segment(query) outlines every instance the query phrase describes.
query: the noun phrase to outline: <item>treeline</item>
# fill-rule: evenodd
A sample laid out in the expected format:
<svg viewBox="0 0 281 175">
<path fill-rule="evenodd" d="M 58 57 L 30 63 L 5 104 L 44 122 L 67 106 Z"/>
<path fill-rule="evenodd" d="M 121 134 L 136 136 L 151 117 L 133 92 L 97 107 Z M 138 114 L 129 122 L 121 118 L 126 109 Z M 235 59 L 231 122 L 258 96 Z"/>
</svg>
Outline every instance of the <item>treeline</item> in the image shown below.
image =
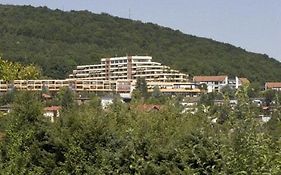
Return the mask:
<svg viewBox="0 0 281 175">
<path fill-rule="evenodd" d="M 51 10 L 45 7 L 36 8 L 29 6 L 14 6 L 0 5 L 0 36 L 0 51 L 3 57 L 24 63 L 33 63 L 41 67 L 44 75 L 54 78 L 65 78 L 76 65 L 99 63 L 101 57 L 123 56 L 127 54 L 132 55 L 152 55 L 155 60 L 180 70 L 191 75 L 218 75 L 225 74 L 248 78 L 252 81 L 263 83 L 266 81 L 281 81 L 281 63 L 265 55 L 251 53 L 231 45 L 218 42 L 208 39 L 189 35 L 150 23 L 146 23 L 113 17 L 107 14 L 96 14 L 85 11 L 75 11 L 65 12 L 58 10 Z"/>
<path fill-rule="evenodd" d="M 195 114 L 184 113 L 173 97 L 163 103 L 159 111 L 148 111 L 142 110 L 137 107 L 144 104 L 137 100 L 128 104 L 120 102 L 117 97 L 113 104 L 105 110 L 101 107 L 99 97 L 93 96 L 89 103 L 78 106 L 70 99 L 59 117 L 53 124 L 42 115 L 42 103 L 39 95 L 28 92 L 17 93 L 12 104 L 12 112 L 7 115 L 1 116 L 0 153 L 0 174 L 207 174 L 281 174 L 280 146 L 280 109 L 274 112 L 272 118 L 268 123 L 264 124 L 257 120 L 258 111 L 250 105 L 245 89 L 240 89 L 236 94 L 239 104 L 234 108 L 226 104 L 216 108 L 216 112 L 202 105 Z M 216 123 L 212 121 L 215 116 L 219 118 Z"/>
</svg>

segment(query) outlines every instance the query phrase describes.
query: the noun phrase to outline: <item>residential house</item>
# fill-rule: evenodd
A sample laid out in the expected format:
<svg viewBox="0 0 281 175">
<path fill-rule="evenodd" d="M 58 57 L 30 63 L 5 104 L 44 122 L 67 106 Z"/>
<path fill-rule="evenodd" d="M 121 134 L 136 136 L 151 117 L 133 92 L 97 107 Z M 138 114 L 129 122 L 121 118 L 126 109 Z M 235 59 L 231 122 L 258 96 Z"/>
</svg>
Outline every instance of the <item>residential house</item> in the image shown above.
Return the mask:
<svg viewBox="0 0 281 175">
<path fill-rule="evenodd" d="M 156 112 L 161 110 L 163 107 L 162 105 L 150 104 L 141 104 L 140 106 L 139 104 L 136 108 L 136 110 L 143 112 L 151 112 L 156 111 Z"/>
<path fill-rule="evenodd" d="M 281 82 L 266 82 L 265 85 L 265 90 L 271 89 L 274 90 L 281 91 Z"/>
<path fill-rule="evenodd" d="M 242 77 L 244 78 L 240 78 L 236 76 L 235 78 L 228 78 L 228 86 L 232 88 L 233 89 L 238 89 L 239 87 L 250 83 L 250 81 L 246 78 Z"/>
<path fill-rule="evenodd" d="M 193 79 L 194 82 L 203 85 L 201 84 L 206 84 L 207 88 L 207 92 L 220 92 L 220 91 L 224 86 L 228 86 L 233 89 L 237 89 L 241 86 L 247 84 L 251 83 L 250 82 L 247 78 L 240 78 L 236 76 L 235 78 L 231 78 L 225 75 L 221 76 L 194 76 Z"/>
<path fill-rule="evenodd" d="M 228 84 L 228 76 L 224 75 L 220 76 L 194 76 L 193 79 L 194 82 L 203 85 L 204 83 L 207 87 L 207 92 L 219 92 L 222 88 Z"/>
<path fill-rule="evenodd" d="M 51 122 L 54 122 L 56 117 L 57 119 L 60 115 L 60 112 L 62 108 L 61 106 L 49 106 L 51 107 L 46 107 L 45 106 L 43 115 L 48 118 L 49 118 Z"/>
</svg>

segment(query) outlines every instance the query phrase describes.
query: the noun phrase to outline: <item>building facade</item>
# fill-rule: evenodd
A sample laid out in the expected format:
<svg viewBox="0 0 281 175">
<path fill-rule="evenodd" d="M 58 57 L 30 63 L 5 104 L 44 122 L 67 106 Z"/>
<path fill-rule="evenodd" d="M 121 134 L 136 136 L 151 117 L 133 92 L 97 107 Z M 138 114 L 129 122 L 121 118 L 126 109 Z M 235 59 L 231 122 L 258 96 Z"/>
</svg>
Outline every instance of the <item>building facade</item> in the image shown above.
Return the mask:
<svg viewBox="0 0 281 175">
<path fill-rule="evenodd" d="M 201 85 L 205 84 L 207 89 L 207 92 L 220 92 L 223 87 L 228 86 L 233 89 L 237 89 L 241 86 L 247 84 L 251 83 L 250 82 L 247 78 L 240 78 L 236 76 L 235 78 L 229 78 L 228 76 L 224 75 L 220 76 L 194 76 L 193 79 L 194 82 Z"/>
<path fill-rule="evenodd" d="M 113 81 L 124 80 L 135 80 L 139 77 L 144 77 L 147 82 L 156 82 L 154 81 L 163 82 L 187 82 L 188 75 L 181 73 L 177 70 L 174 70 L 169 67 L 157 62 L 153 62 L 151 56 L 128 56 L 125 57 L 102 58 L 100 64 L 91 65 L 87 65 L 77 66 L 73 73 L 69 75 L 69 78 L 80 79 L 103 80 Z"/>
<path fill-rule="evenodd" d="M 148 91 L 152 91 L 155 86 L 158 86 L 161 92 L 165 93 L 174 94 L 178 93 L 194 95 L 198 94 L 201 92 L 196 84 L 188 81 L 188 74 L 181 73 L 177 70 L 172 69 L 168 66 L 163 65 L 160 63 L 152 61 L 152 56 L 127 56 L 125 57 L 102 58 L 100 64 L 91 65 L 87 65 L 77 66 L 73 73 L 69 75 L 69 79 L 92 80 L 98 80 L 107 81 L 111 82 L 112 87 L 118 92 L 122 92 L 126 93 L 131 92 L 135 88 L 136 82 L 138 78 L 144 78 L 147 83 Z"/>
<path fill-rule="evenodd" d="M 106 92 L 116 92 L 123 95 L 125 97 L 129 97 L 135 87 L 138 78 L 144 78 L 147 83 L 148 91 L 151 93 L 155 86 L 158 86 L 161 92 L 169 94 L 180 94 L 194 96 L 200 95 L 201 91 L 196 83 L 190 82 L 188 79 L 188 75 L 173 69 L 160 63 L 152 61 L 152 57 L 148 56 L 127 56 L 125 57 L 102 58 L 100 64 L 77 66 L 75 70 L 70 74 L 68 78 L 63 80 L 16 80 L 7 82 L 7 81 L 0 80 L 0 91 L 4 92 L 14 88 L 21 90 L 39 91 L 45 88 L 51 91 L 58 91 L 63 87 L 68 87 L 75 91 Z"/>
<path fill-rule="evenodd" d="M 205 84 L 207 89 L 207 92 L 219 92 L 222 88 L 228 84 L 228 76 L 194 76 L 193 79 L 194 82 L 202 85 Z"/>
<path fill-rule="evenodd" d="M 281 91 L 281 82 L 266 82 L 265 85 L 265 90 L 272 89 L 272 90 Z"/>
</svg>

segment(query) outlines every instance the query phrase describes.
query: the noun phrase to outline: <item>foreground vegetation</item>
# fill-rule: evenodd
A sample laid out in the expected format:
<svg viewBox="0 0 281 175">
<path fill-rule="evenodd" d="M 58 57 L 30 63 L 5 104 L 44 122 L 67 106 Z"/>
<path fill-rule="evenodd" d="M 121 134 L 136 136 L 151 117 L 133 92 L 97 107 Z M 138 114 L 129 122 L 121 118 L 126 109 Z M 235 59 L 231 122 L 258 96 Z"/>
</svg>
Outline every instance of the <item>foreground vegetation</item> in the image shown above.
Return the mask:
<svg viewBox="0 0 281 175">
<path fill-rule="evenodd" d="M 98 15 L 85 11 L 78 11 L 65 12 L 58 10 L 51 10 L 44 7 L 35 8 L 30 6 L 12 6 L 0 5 L 0 50 L 3 58 L 24 63 L 34 63 L 42 68 L 44 75 L 53 78 L 65 78 L 76 65 L 99 63 L 101 57 L 123 56 L 127 54 L 136 55 L 151 55 L 155 60 L 180 70 L 191 75 L 220 75 L 225 74 L 233 76 L 246 77 L 251 81 L 262 83 L 266 81 L 281 81 L 281 63 L 265 55 L 252 53 L 246 51 L 228 44 L 218 42 L 208 39 L 184 34 L 180 31 L 176 31 L 150 23 L 145 24 L 139 21 L 134 21 L 111 16 L 107 14 Z"/>
<path fill-rule="evenodd" d="M 143 99 L 135 99 L 130 104 L 122 103 L 117 99 L 108 109 L 103 110 L 98 99 L 95 95 L 89 103 L 78 106 L 71 100 L 73 96 L 68 94 L 69 100 L 62 100 L 65 104 L 60 117 L 53 124 L 42 116 L 42 103 L 40 95 L 26 92 L 17 93 L 13 101 L 13 109 L 11 113 L 1 117 L 0 166 L 0 174 L 9 174 L 281 174 L 281 168 L 280 121 L 281 117 L 279 109 L 274 111 L 272 119 L 268 123 L 264 124 L 257 120 L 257 111 L 249 105 L 249 101 L 245 89 L 241 89 L 236 93 L 239 103 L 234 109 L 226 103 L 215 111 L 208 110 L 204 105 L 200 106 L 198 112 L 194 114 L 183 113 L 175 98 L 169 98 L 164 101 L 160 111 L 141 111 L 136 107 L 142 104 Z M 210 121 L 215 117 L 224 118 L 216 123 Z"/>
</svg>

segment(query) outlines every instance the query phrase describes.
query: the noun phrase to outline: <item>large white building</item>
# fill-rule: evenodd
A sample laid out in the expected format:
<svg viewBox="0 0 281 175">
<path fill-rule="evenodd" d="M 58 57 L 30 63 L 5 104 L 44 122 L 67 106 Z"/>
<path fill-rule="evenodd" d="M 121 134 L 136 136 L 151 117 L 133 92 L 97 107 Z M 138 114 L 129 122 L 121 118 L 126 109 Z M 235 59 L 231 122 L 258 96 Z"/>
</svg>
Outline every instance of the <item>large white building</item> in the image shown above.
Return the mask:
<svg viewBox="0 0 281 175">
<path fill-rule="evenodd" d="M 169 67 L 157 62 L 153 62 L 151 56 L 129 56 L 125 57 L 101 58 L 101 64 L 89 65 L 78 66 L 69 77 L 72 78 L 86 79 L 99 80 L 107 80 L 111 81 L 124 80 L 135 80 L 139 77 L 144 77 L 147 82 L 156 82 L 154 81 L 163 82 L 186 82 L 188 77 L 187 75 L 180 72 L 176 70 L 174 70 Z"/>
<path fill-rule="evenodd" d="M 151 92 L 155 86 L 158 86 L 161 92 L 171 94 L 181 94 L 195 96 L 202 92 L 195 83 L 188 81 L 188 75 L 172 69 L 169 67 L 157 62 L 153 62 L 151 56 L 127 56 L 125 57 L 102 58 L 100 64 L 78 66 L 69 76 L 69 78 L 62 80 L 15 80 L 11 82 L 0 80 L 0 91 L 4 92 L 14 88 L 21 90 L 39 91 L 46 87 L 50 91 L 58 91 L 63 87 L 68 87 L 77 92 L 85 91 L 94 92 L 116 92 L 121 94 L 128 98 L 135 87 L 138 77 L 143 77 L 147 83 L 148 91 Z"/>
<path fill-rule="evenodd" d="M 145 79 L 147 83 L 148 91 L 152 92 L 155 86 L 158 86 L 161 92 L 169 94 L 181 94 L 189 96 L 196 96 L 205 90 L 199 87 L 205 84 L 208 92 L 220 91 L 226 85 L 234 89 L 238 88 L 242 85 L 250 82 L 245 78 L 240 78 L 236 77 L 232 79 L 226 75 L 222 76 L 194 76 L 192 83 L 188 79 L 188 75 L 180 72 L 169 67 L 153 61 L 151 56 L 127 56 L 125 57 L 102 58 L 100 64 L 86 65 L 81 65 L 76 67 L 66 80 L 22 80 L 6 81 L 0 80 L 0 92 L 5 92 L 13 88 L 21 90 L 39 91 L 46 88 L 50 91 L 58 91 L 63 87 L 68 87 L 77 92 L 87 91 L 92 92 L 116 92 L 123 95 L 123 97 L 129 97 L 136 85 L 137 79 L 141 77 Z M 271 86 L 266 87 L 270 88 Z"/>
<path fill-rule="evenodd" d="M 130 92 L 134 89 L 137 78 L 141 77 L 145 79 L 147 83 L 148 91 L 152 91 L 155 86 L 158 86 L 162 92 L 167 93 L 179 93 L 195 95 L 200 92 L 195 83 L 189 82 L 187 74 L 181 73 L 177 70 L 172 69 L 168 66 L 163 65 L 160 63 L 152 61 L 152 56 L 127 56 L 125 57 L 102 58 L 100 64 L 90 65 L 86 65 L 78 66 L 69 76 L 70 79 L 95 80 L 109 81 L 113 88 L 116 88 L 116 91 Z"/>
<path fill-rule="evenodd" d="M 203 85 L 201 84 L 205 84 L 207 89 L 207 92 L 220 92 L 221 89 L 226 86 L 229 86 L 230 88 L 237 89 L 241 86 L 250 82 L 249 81 L 247 78 L 240 78 L 236 77 L 232 79 L 230 78 L 226 75 L 221 75 L 223 76 L 194 76 L 193 79 L 194 82 Z"/>
</svg>

